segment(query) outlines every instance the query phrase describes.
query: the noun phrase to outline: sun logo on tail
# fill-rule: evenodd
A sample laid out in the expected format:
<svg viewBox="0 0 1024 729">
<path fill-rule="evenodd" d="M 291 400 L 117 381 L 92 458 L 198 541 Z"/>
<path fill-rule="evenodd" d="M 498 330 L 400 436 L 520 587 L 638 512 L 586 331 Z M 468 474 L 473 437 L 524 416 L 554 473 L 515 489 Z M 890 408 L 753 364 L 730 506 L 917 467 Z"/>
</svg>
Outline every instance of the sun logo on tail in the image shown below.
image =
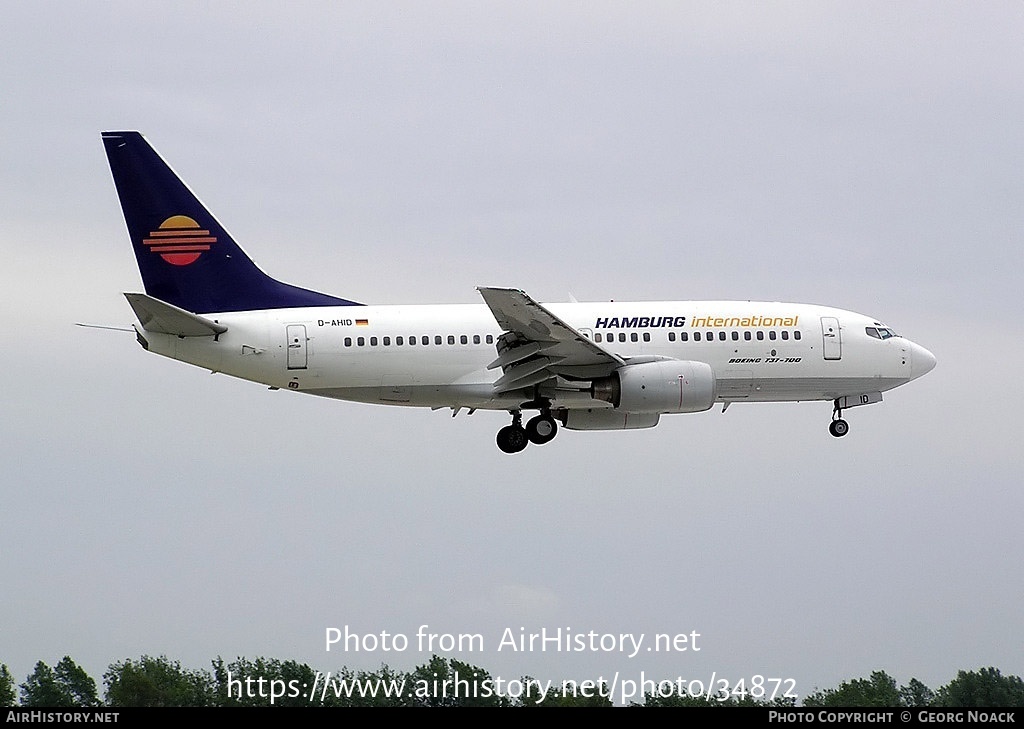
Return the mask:
<svg viewBox="0 0 1024 729">
<path fill-rule="evenodd" d="M 196 221 L 189 217 L 181 215 L 175 215 L 165 220 L 158 229 L 150 233 L 151 237 L 143 240 L 144 245 L 150 247 L 151 252 L 159 254 L 164 261 L 177 266 L 186 266 L 196 261 L 218 239 L 210 235 L 210 231 L 202 229 Z"/>
</svg>

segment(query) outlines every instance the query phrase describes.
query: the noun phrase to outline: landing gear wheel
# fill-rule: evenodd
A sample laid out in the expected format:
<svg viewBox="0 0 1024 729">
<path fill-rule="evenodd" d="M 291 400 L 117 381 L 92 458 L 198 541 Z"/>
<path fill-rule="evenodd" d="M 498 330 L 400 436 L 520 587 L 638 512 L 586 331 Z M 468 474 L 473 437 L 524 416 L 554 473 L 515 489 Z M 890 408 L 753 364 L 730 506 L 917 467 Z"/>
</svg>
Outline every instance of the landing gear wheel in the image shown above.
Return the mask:
<svg viewBox="0 0 1024 729">
<path fill-rule="evenodd" d="M 554 419 L 550 415 L 540 414 L 529 420 L 525 427 L 526 434 L 530 442 L 540 445 L 550 442 L 557 435 L 557 425 Z"/>
<path fill-rule="evenodd" d="M 520 425 L 513 424 L 504 427 L 499 430 L 496 437 L 496 442 L 500 450 L 506 453 L 518 453 L 525 449 L 529 443 L 526 430 Z"/>
<path fill-rule="evenodd" d="M 846 435 L 849 431 L 849 426 L 847 422 L 841 418 L 832 421 L 829 427 L 830 434 L 838 438 Z"/>
</svg>

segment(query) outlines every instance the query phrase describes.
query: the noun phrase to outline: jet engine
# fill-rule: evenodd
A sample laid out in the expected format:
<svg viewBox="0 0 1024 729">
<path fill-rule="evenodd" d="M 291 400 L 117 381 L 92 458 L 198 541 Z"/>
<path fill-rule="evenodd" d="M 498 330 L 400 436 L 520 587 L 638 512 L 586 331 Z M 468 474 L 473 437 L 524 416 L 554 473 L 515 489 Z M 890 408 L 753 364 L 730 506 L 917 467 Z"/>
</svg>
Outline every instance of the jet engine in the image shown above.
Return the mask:
<svg viewBox="0 0 1024 729">
<path fill-rule="evenodd" d="M 713 370 L 707 363 L 694 361 L 661 360 L 650 362 L 624 365 L 607 377 L 594 380 L 591 385 L 591 395 L 594 399 L 610 403 L 615 409 L 634 413 L 688 413 L 705 411 L 713 406 L 716 394 L 716 383 Z"/>
</svg>

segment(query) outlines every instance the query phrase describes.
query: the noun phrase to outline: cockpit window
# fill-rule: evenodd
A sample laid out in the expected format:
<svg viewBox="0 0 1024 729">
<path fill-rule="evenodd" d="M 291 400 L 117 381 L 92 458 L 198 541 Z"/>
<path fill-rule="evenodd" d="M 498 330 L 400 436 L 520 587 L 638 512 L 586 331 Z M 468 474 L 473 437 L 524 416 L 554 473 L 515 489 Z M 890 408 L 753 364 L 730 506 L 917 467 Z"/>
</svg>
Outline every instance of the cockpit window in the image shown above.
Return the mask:
<svg viewBox="0 0 1024 729">
<path fill-rule="evenodd" d="M 866 327 L 865 330 L 868 335 L 875 338 L 883 340 L 898 336 L 893 330 L 886 327 Z"/>
</svg>

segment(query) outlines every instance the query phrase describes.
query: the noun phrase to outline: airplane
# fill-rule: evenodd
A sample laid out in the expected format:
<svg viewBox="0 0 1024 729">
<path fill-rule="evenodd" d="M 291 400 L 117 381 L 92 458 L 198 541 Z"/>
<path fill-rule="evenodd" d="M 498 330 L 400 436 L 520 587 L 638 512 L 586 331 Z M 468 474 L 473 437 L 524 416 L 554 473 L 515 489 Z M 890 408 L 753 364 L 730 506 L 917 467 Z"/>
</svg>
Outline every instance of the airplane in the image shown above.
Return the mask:
<svg viewBox="0 0 1024 729">
<path fill-rule="evenodd" d="M 842 411 L 882 401 L 882 393 L 923 376 L 936 366 L 935 355 L 870 316 L 821 305 L 746 301 L 650 301 L 541 304 L 517 288 L 478 287 L 483 304 L 369 305 L 279 282 L 260 269 L 138 131 L 114 131 L 101 134 L 146 293 L 124 294 L 139 321 L 133 327 L 139 344 L 147 351 L 271 387 L 355 402 L 438 409 L 506 411 L 513 420 L 497 432 L 496 445 L 507 454 L 550 442 L 560 430 L 623 430 L 655 427 L 663 414 L 706 412 L 720 402 L 723 412 L 734 403 L 759 402 L 831 401 L 833 409 L 829 432 L 839 438 L 850 430 Z M 524 410 L 538 413 L 523 423 Z"/>
</svg>

